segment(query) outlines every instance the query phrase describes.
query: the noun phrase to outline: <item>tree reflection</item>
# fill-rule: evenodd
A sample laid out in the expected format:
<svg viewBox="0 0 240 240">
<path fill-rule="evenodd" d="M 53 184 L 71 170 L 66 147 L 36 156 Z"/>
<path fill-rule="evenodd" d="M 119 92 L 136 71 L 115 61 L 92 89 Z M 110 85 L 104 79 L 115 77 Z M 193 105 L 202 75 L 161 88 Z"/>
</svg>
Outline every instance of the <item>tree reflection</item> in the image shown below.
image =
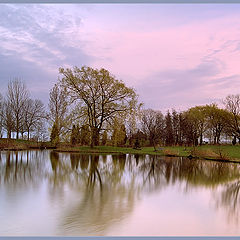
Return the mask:
<svg viewBox="0 0 240 240">
<path fill-rule="evenodd" d="M 219 190 L 217 193 L 216 203 L 226 209 L 229 214 L 239 214 L 240 210 L 239 198 L 240 178 L 240 168 L 238 164 L 180 158 L 156 156 L 132 155 L 96 155 L 60 153 L 52 151 L 23 151 L 21 152 L 2 152 L 0 161 L 1 185 L 4 184 L 7 188 L 20 186 L 28 188 L 31 183 L 37 186 L 43 181 L 46 181 L 49 195 L 53 203 L 63 201 L 67 196 L 65 189 L 66 186 L 70 195 L 74 192 L 76 201 L 64 210 L 64 216 L 60 220 L 60 225 L 64 227 L 62 229 L 70 234 L 91 234 L 95 232 L 101 235 L 105 233 L 109 227 L 113 225 L 115 221 L 119 221 L 128 215 L 133 209 L 136 202 L 141 196 L 144 191 L 151 192 L 162 189 L 175 184 L 184 188 L 179 189 L 187 193 L 189 189 L 199 187 L 209 188 Z"/>
</svg>

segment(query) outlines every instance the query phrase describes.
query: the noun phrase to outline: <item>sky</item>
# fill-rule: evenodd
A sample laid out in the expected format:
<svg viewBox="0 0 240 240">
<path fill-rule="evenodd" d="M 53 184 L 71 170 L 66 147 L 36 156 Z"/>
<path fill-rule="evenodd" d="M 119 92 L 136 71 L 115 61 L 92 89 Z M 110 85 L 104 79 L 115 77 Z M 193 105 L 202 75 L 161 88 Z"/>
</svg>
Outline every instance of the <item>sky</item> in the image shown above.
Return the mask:
<svg viewBox="0 0 240 240">
<path fill-rule="evenodd" d="M 49 91 L 57 81 L 59 75 L 58 71 L 59 67 L 87 66 L 107 69 L 118 79 L 124 81 L 126 85 L 135 89 L 139 96 L 139 100 L 144 103 L 144 107 L 164 111 L 168 109 L 184 110 L 193 106 L 214 103 L 220 103 L 228 94 L 240 94 L 240 4 L 99 4 L 0 4 L 0 74 L 1 94 L 5 93 L 8 81 L 17 78 L 25 82 L 33 98 L 41 99 L 46 105 L 48 103 Z"/>
</svg>

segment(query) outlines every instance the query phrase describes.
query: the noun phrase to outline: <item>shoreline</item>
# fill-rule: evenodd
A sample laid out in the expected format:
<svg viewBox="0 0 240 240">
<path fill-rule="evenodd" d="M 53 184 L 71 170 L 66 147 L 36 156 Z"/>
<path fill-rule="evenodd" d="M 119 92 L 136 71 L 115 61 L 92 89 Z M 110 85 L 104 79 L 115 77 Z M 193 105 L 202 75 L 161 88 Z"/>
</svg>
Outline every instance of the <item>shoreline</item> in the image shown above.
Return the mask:
<svg viewBox="0 0 240 240">
<path fill-rule="evenodd" d="M 0 139 L 0 151 L 17 151 L 38 150 L 42 150 L 46 149 L 56 151 L 54 152 L 89 154 L 134 154 L 158 156 L 181 157 L 187 157 L 190 159 L 201 159 L 213 161 L 235 163 L 240 163 L 240 145 L 204 145 L 195 147 L 177 146 L 162 146 L 157 148 L 157 152 L 153 147 L 143 147 L 139 149 L 135 149 L 131 147 L 97 146 L 92 148 L 89 146 L 73 146 L 69 144 L 65 143 L 61 143 L 57 147 L 49 142 L 37 142 L 25 140 L 7 139 Z"/>
</svg>

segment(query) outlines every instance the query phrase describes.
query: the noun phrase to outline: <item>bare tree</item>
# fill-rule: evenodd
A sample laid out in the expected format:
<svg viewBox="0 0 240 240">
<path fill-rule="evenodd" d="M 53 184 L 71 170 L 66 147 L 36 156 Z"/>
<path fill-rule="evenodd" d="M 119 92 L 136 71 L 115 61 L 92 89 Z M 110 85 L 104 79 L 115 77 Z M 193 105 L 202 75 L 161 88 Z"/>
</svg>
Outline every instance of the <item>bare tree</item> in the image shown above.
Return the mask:
<svg viewBox="0 0 240 240">
<path fill-rule="evenodd" d="M 4 100 L 3 103 L 3 108 L 1 116 L 2 116 L 3 126 L 4 128 L 7 132 L 7 138 L 11 139 L 11 134 L 14 130 L 15 123 L 14 120 L 12 109 L 10 105 L 10 102 L 8 100 Z"/>
<path fill-rule="evenodd" d="M 24 125 L 26 129 L 27 133 L 27 137 L 28 141 L 30 137 L 30 132 L 38 129 L 39 125 L 42 125 L 41 121 L 42 122 L 46 116 L 45 115 L 44 104 L 40 101 L 42 100 L 35 99 L 37 100 L 28 99 L 25 104 L 24 109 Z"/>
<path fill-rule="evenodd" d="M 2 138 L 3 132 L 3 128 L 4 128 L 3 124 L 4 118 L 4 112 L 3 107 L 4 103 L 3 98 L 1 92 L 0 95 L 0 138 Z"/>
<path fill-rule="evenodd" d="M 141 115 L 141 125 L 143 133 L 147 135 L 151 145 L 153 146 L 156 151 L 156 145 L 160 138 L 163 133 L 164 129 L 164 118 L 163 114 L 159 111 L 155 111 L 151 109 L 145 109 L 147 110 L 143 110 Z"/>
<path fill-rule="evenodd" d="M 16 136 L 17 140 L 19 137 L 19 133 L 21 128 L 21 124 L 23 124 L 24 109 L 24 105 L 28 99 L 29 98 L 29 94 L 26 88 L 24 83 L 17 79 L 16 80 L 10 81 L 8 84 L 7 98 L 8 106 L 11 110 L 13 117 L 14 117 L 15 129 L 17 135 Z"/>
</svg>

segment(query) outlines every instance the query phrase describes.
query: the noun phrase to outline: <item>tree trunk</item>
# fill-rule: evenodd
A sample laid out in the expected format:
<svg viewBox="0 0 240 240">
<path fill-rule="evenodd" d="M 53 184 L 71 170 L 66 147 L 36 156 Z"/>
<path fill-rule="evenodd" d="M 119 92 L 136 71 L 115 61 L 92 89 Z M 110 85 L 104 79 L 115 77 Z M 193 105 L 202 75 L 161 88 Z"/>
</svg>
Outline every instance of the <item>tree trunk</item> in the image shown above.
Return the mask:
<svg viewBox="0 0 240 240">
<path fill-rule="evenodd" d="M 11 139 L 11 130 L 8 129 L 7 136 L 8 139 Z"/>
</svg>

